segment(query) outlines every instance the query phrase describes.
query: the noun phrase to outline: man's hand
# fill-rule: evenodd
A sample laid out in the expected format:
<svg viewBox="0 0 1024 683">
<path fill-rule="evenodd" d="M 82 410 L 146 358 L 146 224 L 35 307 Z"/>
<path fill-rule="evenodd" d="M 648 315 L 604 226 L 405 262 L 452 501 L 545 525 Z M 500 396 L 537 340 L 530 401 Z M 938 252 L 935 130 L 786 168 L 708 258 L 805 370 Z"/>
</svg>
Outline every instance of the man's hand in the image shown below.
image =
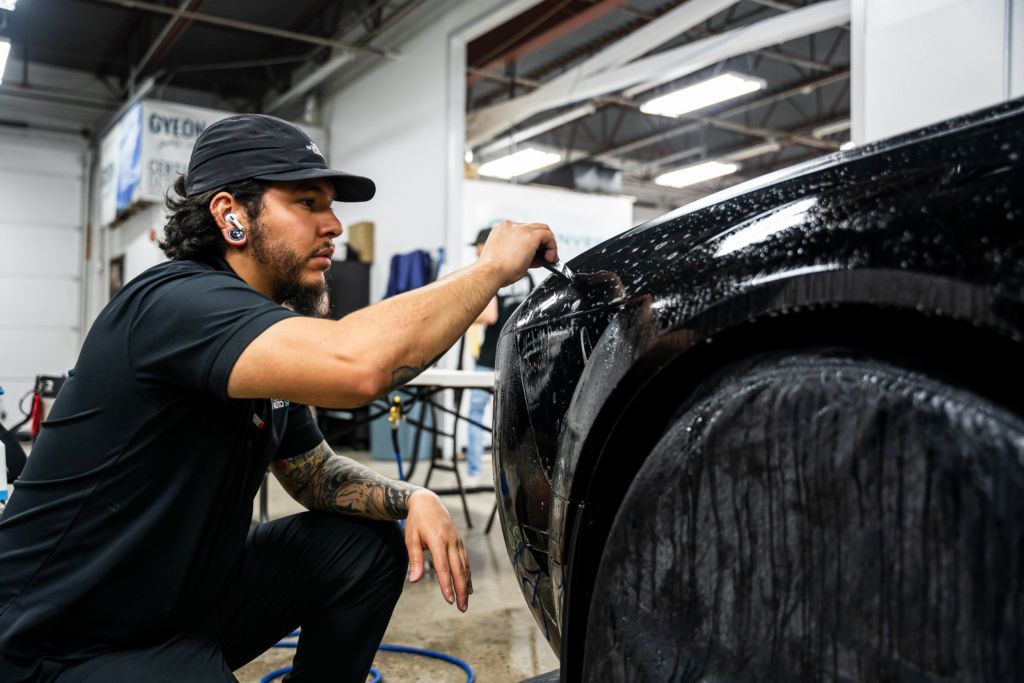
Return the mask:
<svg viewBox="0 0 1024 683">
<path fill-rule="evenodd" d="M 463 613 L 468 607 L 468 599 L 473 590 L 469 562 L 462 540 L 451 519 L 450 514 L 437 495 L 427 489 L 418 489 L 409 497 L 408 504 L 409 510 L 405 525 L 405 537 L 410 563 L 410 582 L 418 582 L 424 574 L 424 564 L 423 549 L 430 552 L 442 594 L 449 603 L 455 603 Z"/>
<path fill-rule="evenodd" d="M 537 258 L 541 258 L 551 264 L 557 263 L 559 259 L 554 235 L 546 224 L 536 223 L 516 223 L 505 220 L 493 228 L 484 246 L 478 261 L 493 264 L 503 278 L 503 285 L 509 285 L 521 279 Z"/>
</svg>

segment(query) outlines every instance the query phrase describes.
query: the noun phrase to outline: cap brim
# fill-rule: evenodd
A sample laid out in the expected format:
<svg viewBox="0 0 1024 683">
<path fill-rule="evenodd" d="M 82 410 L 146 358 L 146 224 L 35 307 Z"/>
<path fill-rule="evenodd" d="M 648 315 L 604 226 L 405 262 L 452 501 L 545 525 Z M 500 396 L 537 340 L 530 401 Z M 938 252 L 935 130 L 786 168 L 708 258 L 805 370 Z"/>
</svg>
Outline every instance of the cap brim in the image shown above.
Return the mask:
<svg viewBox="0 0 1024 683">
<path fill-rule="evenodd" d="M 354 175 L 331 169 L 308 168 L 292 171 L 254 176 L 255 179 L 273 181 L 290 181 L 323 178 L 330 180 L 336 189 L 335 201 L 354 202 L 368 201 L 374 197 L 376 188 L 374 182 L 368 178 Z"/>
</svg>

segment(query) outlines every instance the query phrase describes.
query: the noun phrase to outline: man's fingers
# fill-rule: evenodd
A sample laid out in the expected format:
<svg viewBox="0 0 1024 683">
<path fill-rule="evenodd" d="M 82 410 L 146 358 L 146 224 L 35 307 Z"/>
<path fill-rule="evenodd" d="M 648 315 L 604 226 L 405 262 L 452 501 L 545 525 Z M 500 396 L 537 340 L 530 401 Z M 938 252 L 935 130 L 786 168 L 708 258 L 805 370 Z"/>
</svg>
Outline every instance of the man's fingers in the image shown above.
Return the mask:
<svg viewBox="0 0 1024 683">
<path fill-rule="evenodd" d="M 453 580 L 457 597 L 457 604 L 460 610 L 465 612 L 468 607 L 468 601 L 471 590 L 471 574 L 468 562 L 463 551 L 461 542 L 457 542 L 449 547 L 449 556 L 452 564 L 453 572 Z"/>
<path fill-rule="evenodd" d="M 405 539 L 409 560 L 409 582 L 417 582 L 422 578 L 424 569 L 424 561 L 420 538 L 416 533 L 407 529 Z"/>
<path fill-rule="evenodd" d="M 467 552 L 463 544 L 460 541 L 459 547 L 459 551 L 463 564 L 466 569 L 466 573 L 468 590 L 468 594 L 473 594 L 474 592 L 471 573 L 471 568 Z"/>
<path fill-rule="evenodd" d="M 540 246 L 538 250 L 538 254 L 543 251 L 544 260 L 551 264 L 558 263 L 559 259 L 555 237 L 548 226 L 544 225 L 537 229 L 540 234 Z"/>
<path fill-rule="evenodd" d="M 452 580 L 448 557 L 446 552 L 444 543 L 439 540 L 435 540 L 429 547 L 439 586 L 443 595 L 447 602 L 454 603 L 455 597 L 452 587 Z"/>
</svg>

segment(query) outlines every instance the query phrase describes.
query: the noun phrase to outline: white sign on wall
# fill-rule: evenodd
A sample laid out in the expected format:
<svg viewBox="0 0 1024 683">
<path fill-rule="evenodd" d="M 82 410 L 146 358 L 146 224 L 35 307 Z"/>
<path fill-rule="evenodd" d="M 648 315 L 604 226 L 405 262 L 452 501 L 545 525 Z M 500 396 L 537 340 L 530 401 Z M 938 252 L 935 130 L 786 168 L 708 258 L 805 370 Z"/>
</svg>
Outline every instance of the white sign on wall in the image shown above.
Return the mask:
<svg viewBox="0 0 1024 683">
<path fill-rule="evenodd" d="M 131 108 L 101 142 L 100 161 L 101 222 L 107 226 L 141 201 L 161 203 L 179 175 L 185 173 L 196 138 L 206 127 L 234 113 L 224 111 L 157 101 L 144 100 Z M 327 149 L 325 132 L 321 128 L 300 125 L 320 149 Z"/>
<path fill-rule="evenodd" d="M 633 227 L 633 197 L 587 194 L 565 189 L 467 179 L 463 184 L 463 209 L 462 244 L 467 245 L 462 251 L 460 265 L 467 265 L 476 258 L 475 251 L 469 244 L 473 242 L 478 231 L 504 219 L 520 222 L 540 222 L 548 224 L 556 236 L 561 263 L 565 263 L 590 248 L 620 233 Z"/>
</svg>

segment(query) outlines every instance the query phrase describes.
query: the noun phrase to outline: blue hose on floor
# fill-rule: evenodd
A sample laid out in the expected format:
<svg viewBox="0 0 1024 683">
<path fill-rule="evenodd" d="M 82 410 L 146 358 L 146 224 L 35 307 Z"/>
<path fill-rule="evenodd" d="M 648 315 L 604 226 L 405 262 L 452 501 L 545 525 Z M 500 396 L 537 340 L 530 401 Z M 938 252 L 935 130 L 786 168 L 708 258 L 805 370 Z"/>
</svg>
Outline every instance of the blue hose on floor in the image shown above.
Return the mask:
<svg viewBox="0 0 1024 683">
<path fill-rule="evenodd" d="M 412 654 L 438 659 L 460 667 L 467 675 L 466 683 L 475 683 L 475 671 L 464 661 L 447 654 L 431 650 L 416 648 L 407 646 L 391 645 L 382 643 L 377 651 L 385 651 Z M 267 683 L 286 674 L 291 671 L 292 667 L 288 666 L 271 672 L 261 679 L 259 683 Z M 370 673 L 373 677 L 368 683 L 379 683 L 383 680 L 381 672 L 375 668 L 371 668 Z M 296 642 L 281 640 L 274 647 L 291 648 L 298 647 Z M 289 636 L 296 636 L 300 633 L 296 631 Z"/>
</svg>

